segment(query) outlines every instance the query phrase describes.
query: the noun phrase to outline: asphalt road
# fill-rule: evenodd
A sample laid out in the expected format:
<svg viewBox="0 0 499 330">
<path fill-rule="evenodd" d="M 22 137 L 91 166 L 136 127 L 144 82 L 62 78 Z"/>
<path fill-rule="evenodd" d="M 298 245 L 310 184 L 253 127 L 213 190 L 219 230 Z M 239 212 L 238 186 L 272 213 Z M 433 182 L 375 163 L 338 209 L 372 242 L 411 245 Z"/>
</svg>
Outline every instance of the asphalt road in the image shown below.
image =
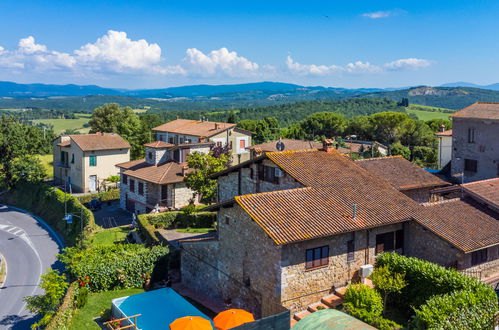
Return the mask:
<svg viewBox="0 0 499 330">
<path fill-rule="evenodd" d="M 29 329 L 30 324 L 34 322 L 35 317 L 25 309 L 24 297 L 42 292 L 38 287 L 40 276 L 52 267 L 60 268 L 56 261 L 56 256 L 60 251 L 62 242 L 33 216 L 8 206 L 0 205 L 0 250 L 7 262 L 7 275 L 4 283 L 0 290 L 0 329 Z"/>
</svg>

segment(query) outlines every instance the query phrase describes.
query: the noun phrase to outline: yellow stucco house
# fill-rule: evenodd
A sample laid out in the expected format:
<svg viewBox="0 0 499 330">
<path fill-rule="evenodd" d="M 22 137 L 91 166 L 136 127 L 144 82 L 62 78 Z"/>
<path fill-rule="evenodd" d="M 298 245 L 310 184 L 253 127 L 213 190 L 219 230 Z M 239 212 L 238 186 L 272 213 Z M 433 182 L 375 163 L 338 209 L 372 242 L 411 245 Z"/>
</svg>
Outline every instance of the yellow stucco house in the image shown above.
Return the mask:
<svg viewBox="0 0 499 330">
<path fill-rule="evenodd" d="M 115 165 L 121 163 L 126 162 L 130 160 L 130 144 L 117 134 L 111 133 L 95 133 L 91 134 L 61 136 L 53 140 L 53 160 L 54 180 L 56 184 L 63 185 L 70 184 L 71 191 L 80 193 L 85 192 L 94 192 L 100 190 L 103 181 L 111 176 L 119 175 L 119 171 Z"/>
</svg>

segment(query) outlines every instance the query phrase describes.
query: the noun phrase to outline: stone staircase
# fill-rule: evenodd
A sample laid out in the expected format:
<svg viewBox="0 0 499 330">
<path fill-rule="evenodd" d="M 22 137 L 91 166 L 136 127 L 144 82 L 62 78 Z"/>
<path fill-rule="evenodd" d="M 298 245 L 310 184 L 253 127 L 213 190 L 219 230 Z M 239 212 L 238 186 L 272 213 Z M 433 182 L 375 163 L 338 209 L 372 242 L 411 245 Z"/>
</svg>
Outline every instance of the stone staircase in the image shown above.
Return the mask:
<svg viewBox="0 0 499 330">
<path fill-rule="evenodd" d="M 343 298 L 348 288 L 349 287 L 343 287 L 334 290 L 334 293 L 328 295 L 321 298 L 320 302 L 314 303 L 308 306 L 306 310 L 301 311 L 294 314 L 290 321 L 290 326 L 291 328 L 300 320 L 318 310 L 323 309 L 334 309 L 340 305 L 344 302 Z M 367 280 L 365 284 L 369 285 L 369 286 L 373 287 L 371 280 Z"/>
</svg>

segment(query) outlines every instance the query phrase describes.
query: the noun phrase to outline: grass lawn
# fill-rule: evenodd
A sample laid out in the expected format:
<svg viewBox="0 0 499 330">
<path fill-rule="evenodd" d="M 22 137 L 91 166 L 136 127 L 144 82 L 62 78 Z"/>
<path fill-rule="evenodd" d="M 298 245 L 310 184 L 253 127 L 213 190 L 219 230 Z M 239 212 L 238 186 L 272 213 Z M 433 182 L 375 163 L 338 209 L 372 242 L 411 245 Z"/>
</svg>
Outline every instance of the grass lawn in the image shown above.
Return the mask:
<svg viewBox="0 0 499 330">
<path fill-rule="evenodd" d="M 132 229 L 128 227 L 118 227 L 107 229 L 103 229 L 95 233 L 92 237 L 92 244 L 96 246 L 99 245 L 111 245 L 115 243 L 123 242 L 126 236 Z"/>
<path fill-rule="evenodd" d="M 69 329 L 75 330 L 88 329 L 101 329 L 93 319 L 98 318 L 103 310 L 111 308 L 111 300 L 117 298 L 137 294 L 145 291 L 142 289 L 135 288 L 133 289 L 126 289 L 113 291 L 109 291 L 97 293 L 90 293 L 88 297 L 88 302 L 83 308 L 77 311 L 73 318 Z"/>
<path fill-rule="evenodd" d="M 41 123 L 53 125 L 54 131 L 56 134 L 64 131 L 68 129 L 73 129 L 78 130 L 83 133 L 88 132 L 90 128 L 83 128 L 83 125 L 89 122 L 91 114 L 80 114 L 76 114 L 77 119 L 45 119 L 33 120 L 34 123 Z"/>
<path fill-rule="evenodd" d="M 38 157 L 42 163 L 42 164 L 45 169 L 46 174 L 49 179 L 53 177 L 53 155 L 51 154 L 47 154 L 49 155 L 39 155 Z"/>
<path fill-rule="evenodd" d="M 441 119 L 448 120 L 449 118 L 450 113 L 439 112 L 431 111 L 417 110 L 413 109 L 409 109 L 408 108 L 407 113 L 416 115 L 418 119 L 422 120 Z"/>
<path fill-rule="evenodd" d="M 177 232 L 186 233 L 207 233 L 216 230 L 213 228 L 187 228 L 185 229 L 176 229 Z"/>
</svg>

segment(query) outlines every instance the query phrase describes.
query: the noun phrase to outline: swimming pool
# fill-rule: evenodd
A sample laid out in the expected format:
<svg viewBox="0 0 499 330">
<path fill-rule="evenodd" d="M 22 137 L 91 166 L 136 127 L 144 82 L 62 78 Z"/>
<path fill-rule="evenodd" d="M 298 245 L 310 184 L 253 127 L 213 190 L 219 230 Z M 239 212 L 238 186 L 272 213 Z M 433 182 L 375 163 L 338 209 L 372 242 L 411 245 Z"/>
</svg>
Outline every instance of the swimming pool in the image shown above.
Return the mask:
<svg viewBox="0 0 499 330">
<path fill-rule="evenodd" d="M 138 314 L 143 314 L 137 318 L 137 325 L 139 329 L 147 330 L 160 329 L 168 329 L 169 324 L 178 318 L 186 316 L 199 316 L 211 321 L 210 318 L 200 311 L 180 295 L 170 288 L 164 288 L 125 297 L 117 298 L 112 300 L 112 306 L 113 316 L 117 318 L 121 318 Z"/>
</svg>

